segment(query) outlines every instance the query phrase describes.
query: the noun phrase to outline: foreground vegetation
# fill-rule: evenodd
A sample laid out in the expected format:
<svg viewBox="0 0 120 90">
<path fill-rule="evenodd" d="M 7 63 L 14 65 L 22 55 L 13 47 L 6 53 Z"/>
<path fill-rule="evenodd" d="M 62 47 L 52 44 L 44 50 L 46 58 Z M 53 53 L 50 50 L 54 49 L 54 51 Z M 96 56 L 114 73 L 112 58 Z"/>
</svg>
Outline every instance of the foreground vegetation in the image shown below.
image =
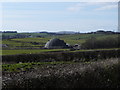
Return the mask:
<svg viewBox="0 0 120 90">
<path fill-rule="evenodd" d="M 73 64 L 76 62 L 66 61 L 68 62 L 63 61 L 59 62 L 61 61 L 57 62 L 38 62 L 24 63 L 20 62 L 15 64 L 2 64 L 2 71 L 5 72 L 26 72 L 34 69 L 39 67 L 39 68 L 43 66 L 44 65 L 50 65 L 63 64 Z"/>
<path fill-rule="evenodd" d="M 3 89 L 8 88 L 28 88 L 26 89 L 35 88 L 33 89 L 38 88 L 119 88 L 120 86 L 120 63 L 118 60 L 118 58 L 110 58 L 112 59 L 98 60 L 93 62 L 73 63 L 48 63 L 41 66 L 42 65 L 35 64 L 33 68 L 24 71 L 18 72 L 13 71 L 11 72 L 3 70 Z M 5 69 L 5 66 L 3 66 L 3 69 Z M 11 67 L 13 66 L 8 66 Z M 18 65 L 20 65 L 19 63 Z M 21 65 L 23 65 L 22 63 Z M 7 65 L 6 67 L 8 67 Z"/>
</svg>

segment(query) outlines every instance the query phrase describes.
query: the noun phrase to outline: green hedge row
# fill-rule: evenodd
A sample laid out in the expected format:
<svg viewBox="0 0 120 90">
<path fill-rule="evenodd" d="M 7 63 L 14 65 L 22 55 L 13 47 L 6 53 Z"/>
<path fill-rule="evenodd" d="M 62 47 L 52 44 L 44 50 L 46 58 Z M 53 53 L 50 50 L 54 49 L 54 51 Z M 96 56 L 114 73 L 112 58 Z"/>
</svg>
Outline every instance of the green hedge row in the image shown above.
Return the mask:
<svg viewBox="0 0 120 90">
<path fill-rule="evenodd" d="M 116 57 L 120 57 L 120 50 L 97 50 L 95 51 L 88 51 L 72 52 L 56 52 L 46 53 L 36 54 L 32 54 L 16 55 L 8 55 L 2 56 L 2 61 L 3 63 L 8 62 L 6 63 L 12 62 L 16 63 L 21 62 L 37 62 L 52 61 L 84 61 L 82 60 L 87 61 L 92 60 L 103 59 L 115 57 L 116 59 Z"/>
</svg>

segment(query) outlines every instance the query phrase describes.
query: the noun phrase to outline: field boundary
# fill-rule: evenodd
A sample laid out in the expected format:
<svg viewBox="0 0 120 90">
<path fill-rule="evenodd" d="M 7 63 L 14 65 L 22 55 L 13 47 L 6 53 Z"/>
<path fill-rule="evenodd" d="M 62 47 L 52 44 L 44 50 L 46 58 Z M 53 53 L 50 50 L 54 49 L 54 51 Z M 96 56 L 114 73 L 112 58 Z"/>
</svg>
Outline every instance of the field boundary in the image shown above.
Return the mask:
<svg viewBox="0 0 120 90">
<path fill-rule="evenodd" d="M 67 51 L 69 52 L 50 52 L 46 53 L 34 54 L 30 54 L 14 55 L 3 55 L 2 57 L 2 61 L 3 63 L 8 62 L 6 63 L 14 62 L 12 63 L 25 62 L 44 62 L 59 61 L 87 61 L 94 60 L 96 61 L 98 59 L 115 58 L 116 58 L 120 57 L 120 49 L 115 49 L 117 50 L 101 50 L 87 51 L 71 52 Z"/>
</svg>

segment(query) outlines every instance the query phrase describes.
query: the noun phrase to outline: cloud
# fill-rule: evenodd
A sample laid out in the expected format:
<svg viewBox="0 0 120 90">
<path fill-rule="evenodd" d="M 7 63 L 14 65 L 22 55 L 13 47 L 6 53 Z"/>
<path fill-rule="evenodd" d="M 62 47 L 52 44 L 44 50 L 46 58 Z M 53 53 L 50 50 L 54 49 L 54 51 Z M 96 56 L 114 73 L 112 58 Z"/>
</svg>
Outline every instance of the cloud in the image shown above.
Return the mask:
<svg viewBox="0 0 120 90">
<path fill-rule="evenodd" d="M 85 6 L 80 3 L 78 3 L 72 6 L 67 8 L 68 11 L 77 12 L 83 9 L 84 7 Z"/>
<path fill-rule="evenodd" d="M 101 10 L 109 10 L 118 8 L 118 5 L 106 5 L 108 6 L 103 6 L 99 8 L 94 9 L 98 11 Z"/>
<path fill-rule="evenodd" d="M 84 9 L 85 11 L 85 8 L 89 8 L 93 6 L 94 6 L 96 7 L 90 9 L 92 10 L 96 10 L 94 11 L 103 10 L 108 10 L 118 8 L 117 2 L 80 2 L 76 4 L 67 8 L 67 10 L 74 12 L 77 12 Z"/>
</svg>

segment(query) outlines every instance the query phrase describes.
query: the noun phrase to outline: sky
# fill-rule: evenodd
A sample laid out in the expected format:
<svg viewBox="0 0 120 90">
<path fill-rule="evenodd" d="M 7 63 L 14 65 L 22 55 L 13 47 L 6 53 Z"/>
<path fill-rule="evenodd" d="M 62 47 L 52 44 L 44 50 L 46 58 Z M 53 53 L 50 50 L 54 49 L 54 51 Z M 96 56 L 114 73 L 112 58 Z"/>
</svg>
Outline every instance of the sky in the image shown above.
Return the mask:
<svg viewBox="0 0 120 90">
<path fill-rule="evenodd" d="M 20 32 L 37 32 L 46 31 L 50 32 L 67 31 L 84 32 L 88 32 L 100 30 L 111 31 L 117 31 L 118 29 L 118 3 L 116 2 L 5 2 L 7 3 L 2 3 L 2 27 L 3 31 L 8 30 L 14 30 Z"/>
</svg>

